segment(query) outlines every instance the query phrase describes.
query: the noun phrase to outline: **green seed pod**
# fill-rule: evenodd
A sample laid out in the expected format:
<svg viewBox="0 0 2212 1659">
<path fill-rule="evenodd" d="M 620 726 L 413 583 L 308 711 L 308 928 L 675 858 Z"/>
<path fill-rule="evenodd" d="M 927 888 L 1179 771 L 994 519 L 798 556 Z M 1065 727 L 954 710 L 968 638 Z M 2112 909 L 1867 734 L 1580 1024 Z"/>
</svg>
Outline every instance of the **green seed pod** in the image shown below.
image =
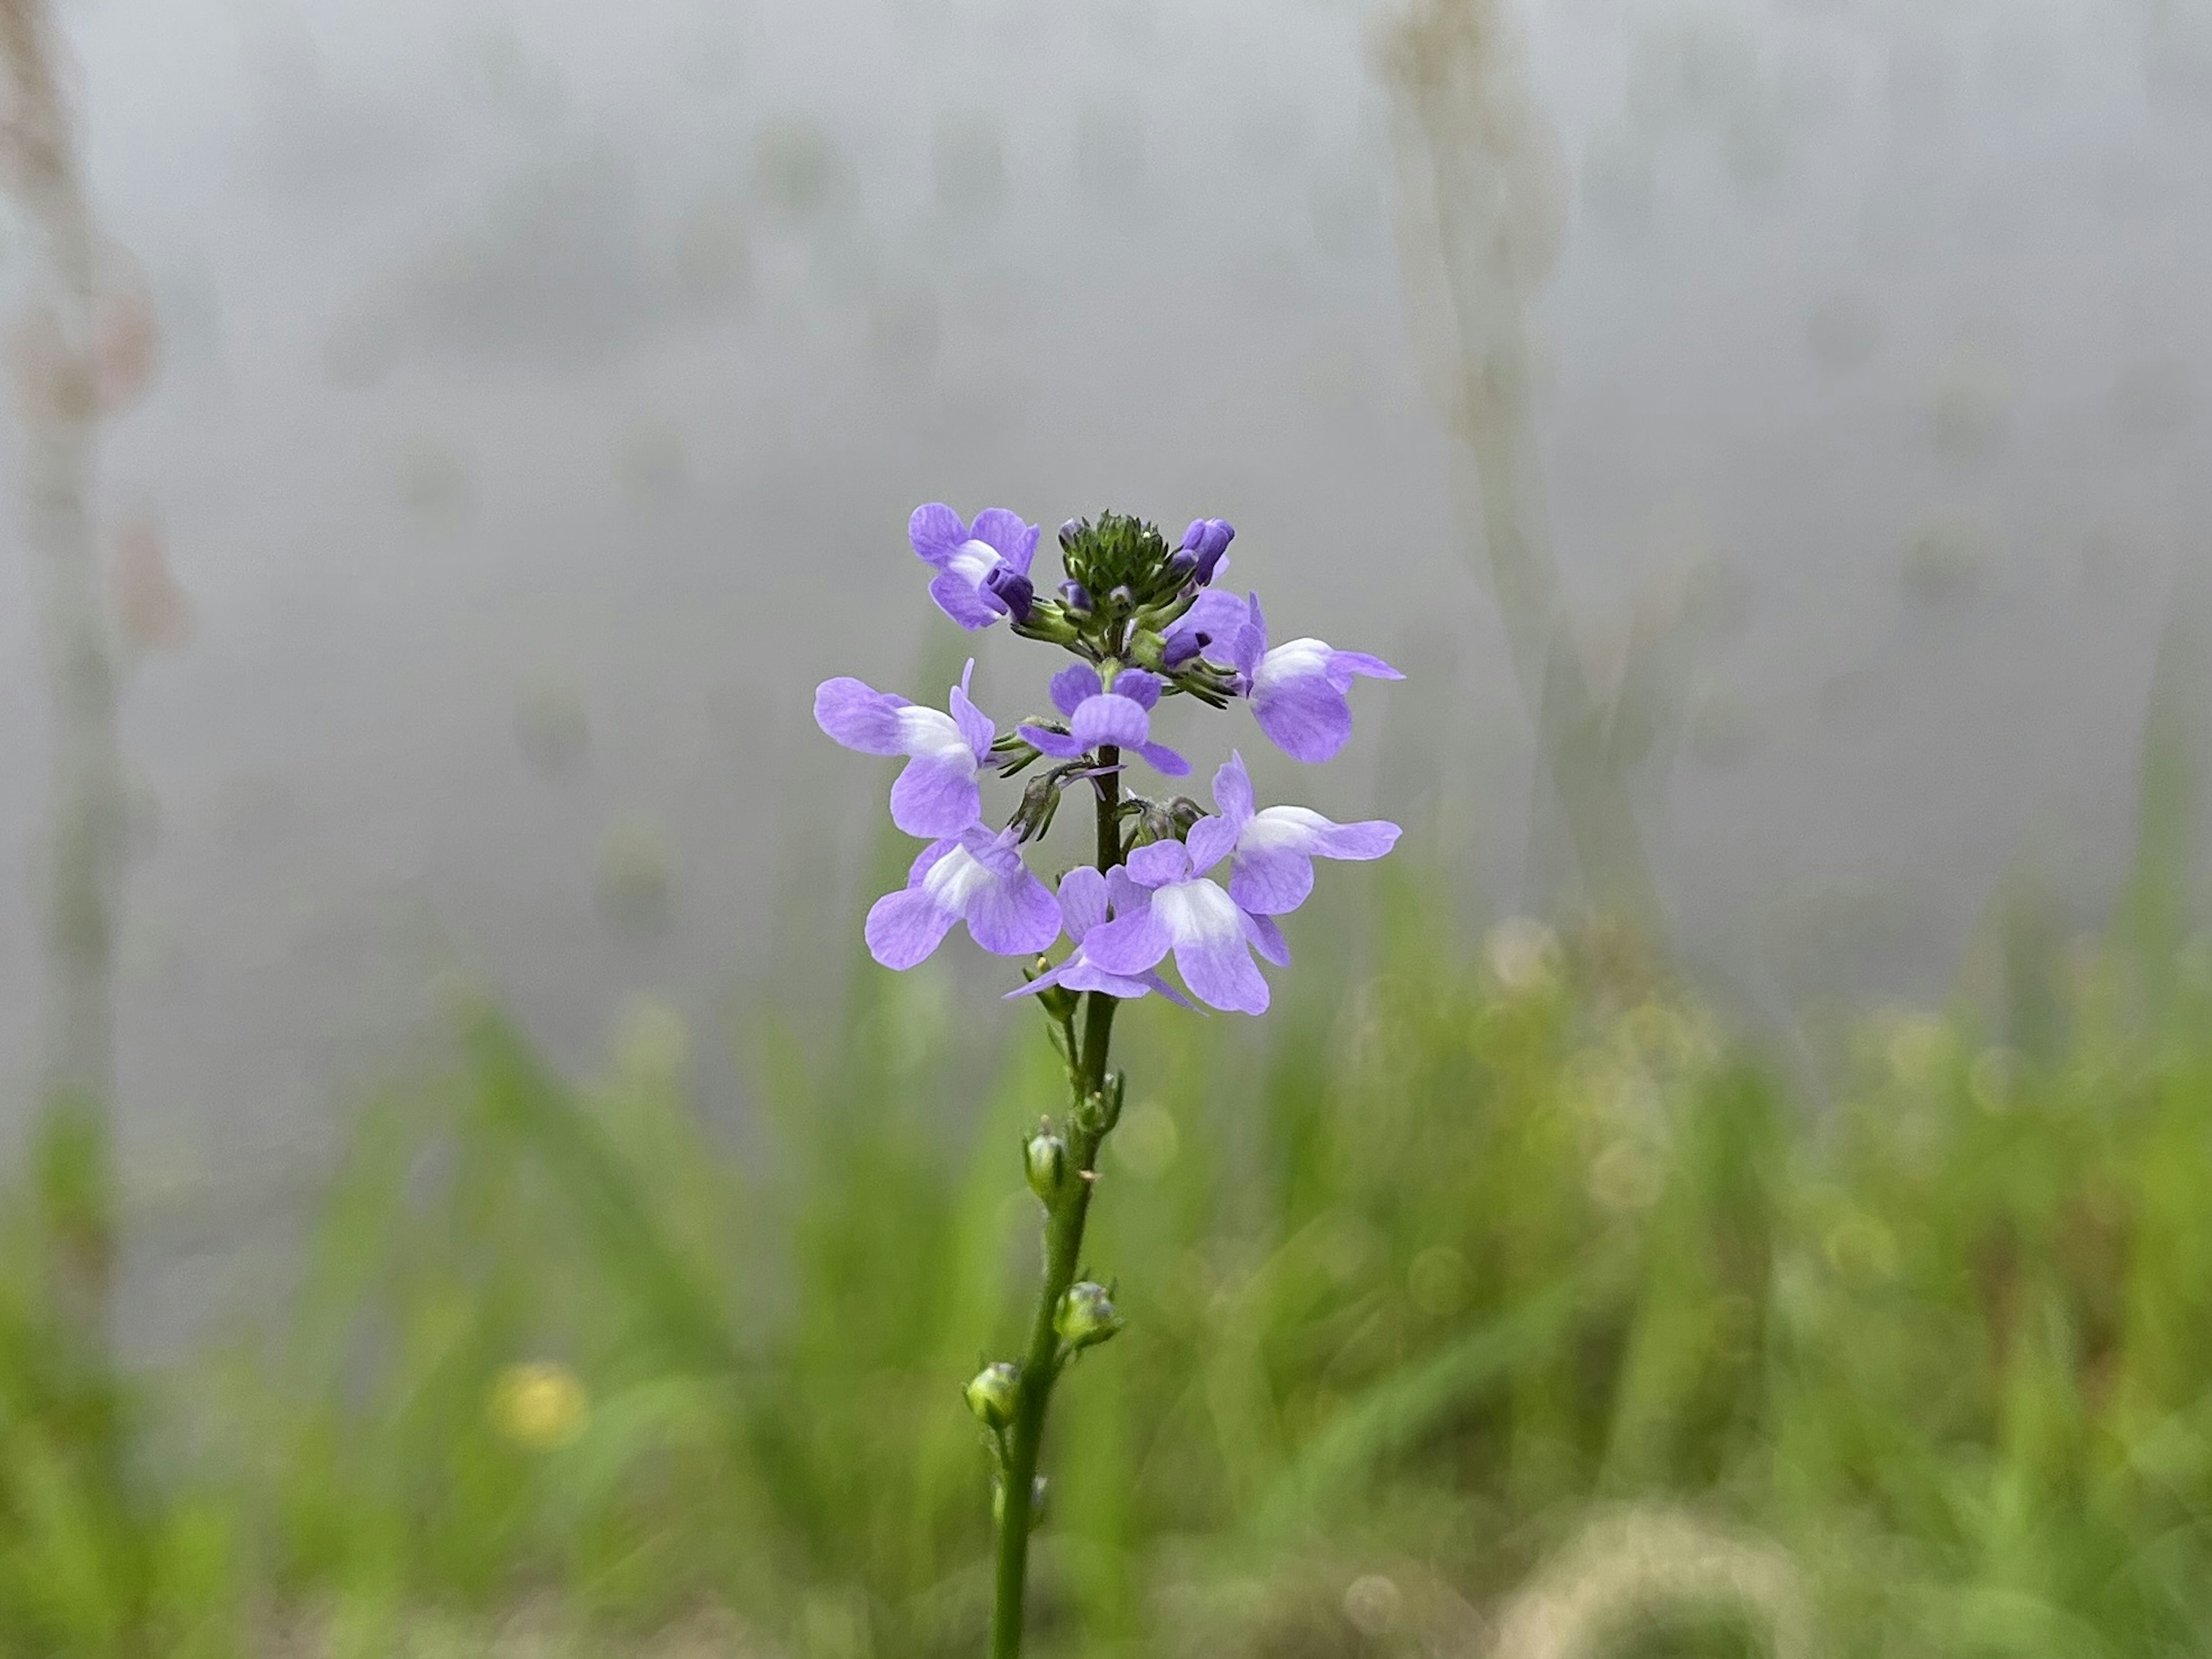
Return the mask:
<svg viewBox="0 0 2212 1659">
<path fill-rule="evenodd" d="M 1079 1178 L 1066 1141 L 1048 1127 L 1042 1128 L 1025 1143 L 1024 1154 L 1027 1179 L 1033 1191 L 1048 1207 L 1054 1206 L 1073 1189 Z"/>
<path fill-rule="evenodd" d="M 987 1427 L 995 1430 L 1006 1429 L 1012 1421 L 1018 1407 L 1020 1382 L 1019 1369 L 1012 1363 L 1001 1361 L 988 1365 L 966 1384 L 963 1395 L 971 1411 Z"/>
<path fill-rule="evenodd" d="M 1103 1287 L 1088 1280 L 1073 1285 L 1062 1296 L 1054 1311 L 1054 1331 L 1073 1352 L 1108 1340 L 1121 1328 L 1123 1322 Z"/>
</svg>

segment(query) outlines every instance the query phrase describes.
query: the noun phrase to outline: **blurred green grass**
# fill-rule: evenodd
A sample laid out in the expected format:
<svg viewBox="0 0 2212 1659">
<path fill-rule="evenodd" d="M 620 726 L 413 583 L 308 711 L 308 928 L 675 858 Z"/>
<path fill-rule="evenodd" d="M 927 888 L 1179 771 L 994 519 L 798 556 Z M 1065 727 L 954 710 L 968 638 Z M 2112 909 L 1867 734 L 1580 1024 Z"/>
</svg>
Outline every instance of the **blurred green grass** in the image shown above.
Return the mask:
<svg viewBox="0 0 2212 1659">
<path fill-rule="evenodd" d="M 1054 1487 L 1038 1565 L 1037 1651 L 1068 1655 L 1723 1654 L 2177 1655 L 2212 1651 L 2212 970 L 2185 945 L 2150 973 L 2134 948 L 2042 942 L 2019 1007 L 1877 1013 L 1807 1075 L 1784 1077 L 1740 1042 L 1627 933 L 1512 924 L 1469 942 L 1432 871 L 1363 872 L 1307 929 L 1275 1012 L 1257 1023 L 1131 1010 L 1129 1112 L 1109 1152 L 1090 1265 L 1118 1279 L 1130 1331 L 1073 1373 L 1046 1454 Z M 859 965 L 826 1042 L 763 1006 L 730 1033 L 765 1109 L 741 1134 L 708 1124 L 685 1085 L 696 1031 L 641 1004 L 592 1082 L 559 1077 L 495 1006 L 468 1004 L 439 1060 L 368 1103 L 319 1215 L 296 1293 L 234 1343 L 119 1382 L 61 1345 L 38 1287 L 55 1232 L 34 1176 L 9 1210 L 0 1285 L 0 1654 L 776 1654 L 806 1659 L 973 1654 L 987 1622 L 986 1471 L 957 1388 L 979 1359 L 1012 1347 L 1034 1273 L 1034 1221 L 1015 1152 L 1057 1075 L 1037 1021 L 957 1017 L 957 964 L 896 976 Z"/>
</svg>

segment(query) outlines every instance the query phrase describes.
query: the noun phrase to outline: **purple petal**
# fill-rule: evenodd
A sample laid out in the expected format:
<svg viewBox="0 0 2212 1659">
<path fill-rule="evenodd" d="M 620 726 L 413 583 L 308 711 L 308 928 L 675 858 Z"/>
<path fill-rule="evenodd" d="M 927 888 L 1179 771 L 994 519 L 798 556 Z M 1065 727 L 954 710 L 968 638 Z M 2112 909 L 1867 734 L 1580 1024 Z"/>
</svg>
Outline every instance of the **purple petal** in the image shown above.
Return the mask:
<svg viewBox="0 0 2212 1659">
<path fill-rule="evenodd" d="M 1085 745 L 1066 734 L 1054 732 L 1039 726 L 1025 724 L 1018 728 L 1018 735 L 1043 754 L 1063 759 L 1073 759 L 1086 753 Z"/>
<path fill-rule="evenodd" d="M 884 967 L 901 970 L 914 967 L 933 953 L 957 918 L 918 888 L 912 887 L 883 896 L 869 909 L 863 933 L 872 955 Z"/>
<path fill-rule="evenodd" d="M 1239 848 L 1228 889 L 1237 904 L 1249 913 L 1264 915 L 1287 915 L 1298 908 L 1310 894 L 1316 881 L 1310 856 L 1301 849 L 1286 846 L 1261 847 L 1250 849 Z"/>
<path fill-rule="evenodd" d="M 910 706 L 906 698 L 877 691 L 855 678 L 840 677 L 821 683 L 816 692 L 814 711 L 818 726 L 838 744 L 860 752 L 882 756 L 903 752 L 903 731 L 898 711 Z"/>
<path fill-rule="evenodd" d="M 1380 658 L 1367 653 L 1330 650 L 1328 655 L 1327 672 L 1332 684 L 1340 690 L 1348 691 L 1354 676 L 1394 680 L 1403 680 L 1404 675 Z"/>
<path fill-rule="evenodd" d="M 1195 1005 L 1162 975 L 1157 969 L 1151 969 L 1136 977 L 1146 988 L 1157 992 L 1176 1006 L 1196 1012 Z"/>
<path fill-rule="evenodd" d="M 1228 662 L 1226 647 L 1250 619 L 1249 602 L 1225 590 L 1210 589 L 1199 594 L 1186 613 L 1170 626 L 1166 636 L 1170 639 L 1206 635 L 1212 642 L 1206 652 L 1217 661 Z"/>
<path fill-rule="evenodd" d="M 1061 880 L 1059 890 L 1062 924 L 1068 937 L 1079 945 L 1093 928 L 1103 925 L 1109 917 L 1109 890 L 1106 878 L 1089 865 L 1073 868 Z"/>
<path fill-rule="evenodd" d="M 1136 751 L 1156 770 L 1165 776 L 1179 778 L 1188 775 L 1192 769 L 1190 763 L 1177 751 L 1164 744 L 1148 742 L 1135 746 Z"/>
<path fill-rule="evenodd" d="M 1083 954 L 1093 965 L 1116 975 L 1138 975 L 1156 966 L 1171 947 L 1170 936 L 1149 903 L 1143 908 L 1118 917 L 1091 932 L 1084 941 Z"/>
<path fill-rule="evenodd" d="M 1025 577 L 1030 570 L 1039 537 L 1039 526 L 1026 524 L 1018 514 L 1006 508 L 992 507 L 979 513 L 968 535 L 993 547 L 1005 562 Z"/>
<path fill-rule="evenodd" d="M 945 570 L 934 578 L 929 585 L 929 594 L 943 611 L 963 628 L 973 631 L 989 626 L 1002 613 L 994 599 L 954 573 Z"/>
<path fill-rule="evenodd" d="M 1072 717 L 1086 699 L 1102 694 L 1103 684 L 1097 670 L 1088 664 L 1076 663 L 1054 675 L 1049 683 L 1049 693 L 1054 707 L 1063 716 Z"/>
<path fill-rule="evenodd" d="M 970 658 L 963 674 L 959 685 L 952 690 L 949 702 L 950 711 L 979 767 L 985 763 L 996 735 L 995 725 L 969 699 L 969 688 L 975 664 Z"/>
<path fill-rule="evenodd" d="M 1346 824 L 1328 824 L 1317 849 L 1320 855 L 1340 860 L 1361 861 L 1379 859 L 1392 850 L 1401 836 L 1401 828 L 1389 821 L 1374 820 Z"/>
<path fill-rule="evenodd" d="M 1244 915 L 1244 931 L 1249 940 L 1263 958 L 1277 966 L 1288 967 L 1291 959 L 1287 941 L 1278 925 L 1271 917 L 1248 914 Z"/>
<path fill-rule="evenodd" d="M 1070 717 L 1071 732 L 1080 745 L 1086 749 L 1103 744 L 1137 748 L 1149 738 L 1149 718 L 1143 706 L 1110 691 L 1085 699 Z"/>
<path fill-rule="evenodd" d="M 1099 991 L 1114 997 L 1133 1000 L 1144 996 L 1158 977 L 1155 973 L 1135 978 L 1107 974 L 1092 963 L 1079 951 L 1064 962 L 1015 990 L 1005 994 L 1008 999 L 1032 994 L 1053 986 L 1063 986 L 1073 991 Z M 1169 992 L 1179 1002 L 1184 1001 L 1178 994 Z"/>
<path fill-rule="evenodd" d="M 1035 875 L 1024 868 L 1012 877 L 995 877 L 975 885 L 968 894 L 963 915 L 972 938 L 985 951 L 1001 956 L 1033 955 L 1048 950 L 1060 936 L 1062 923 L 1060 905 L 1052 894 Z"/>
<path fill-rule="evenodd" d="M 1189 849 L 1181 841 L 1161 841 L 1135 848 L 1128 856 L 1126 866 L 1129 880 L 1139 887 L 1151 889 L 1188 879 L 1192 871 Z"/>
<path fill-rule="evenodd" d="M 1252 690 L 1252 712 L 1261 728 L 1288 757 L 1316 766 L 1334 756 L 1352 736 L 1352 705 L 1328 680 L 1328 675 L 1267 675 L 1267 661 L 1273 661 L 1277 653 L 1268 653 Z"/>
<path fill-rule="evenodd" d="M 1133 880 L 1126 866 L 1115 866 L 1106 873 L 1107 894 L 1109 915 L 1118 917 L 1150 903 L 1150 891 Z"/>
<path fill-rule="evenodd" d="M 1099 992 L 1127 1000 L 1143 997 L 1159 976 L 1152 971 L 1134 976 L 1110 974 L 1099 968 L 1080 951 L 1064 965 L 1066 970 L 1060 982 L 1071 990 Z"/>
<path fill-rule="evenodd" d="M 1166 887 L 1155 893 L 1151 910 L 1174 951 L 1177 969 L 1194 996 L 1217 1009 L 1257 1014 L 1269 1005 L 1269 989 L 1250 957 L 1245 917 L 1225 891 L 1210 880 L 1196 879 Z"/>
<path fill-rule="evenodd" d="M 925 751 L 910 761 L 894 784 L 889 799 L 893 823 L 905 834 L 924 836 L 954 836 L 978 820 L 981 808 L 981 793 L 974 764 L 963 750 L 955 757 Z"/>
<path fill-rule="evenodd" d="M 1248 770 L 1238 751 L 1232 750 L 1231 758 L 1217 769 L 1212 784 L 1212 794 L 1219 816 L 1234 829 L 1239 830 L 1253 817 L 1255 798 Z"/>
<path fill-rule="evenodd" d="M 1157 706 L 1164 682 L 1158 677 L 1145 670 L 1133 669 L 1124 671 L 1116 676 L 1113 688 L 1114 693 L 1134 702 L 1148 712 Z"/>
<path fill-rule="evenodd" d="M 1236 846 L 1238 832 L 1237 827 L 1224 817 L 1211 817 L 1199 820 L 1188 831 L 1186 845 L 1190 867 L 1194 873 L 1203 874 L 1212 867 Z"/>
<path fill-rule="evenodd" d="M 909 541 L 915 553 L 927 563 L 941 568 L 957 548 L 968 538 L 969 532 L 957 514 L 944 503 L 928 503 L 916 508 L 909 520 Z"/>
</svg>

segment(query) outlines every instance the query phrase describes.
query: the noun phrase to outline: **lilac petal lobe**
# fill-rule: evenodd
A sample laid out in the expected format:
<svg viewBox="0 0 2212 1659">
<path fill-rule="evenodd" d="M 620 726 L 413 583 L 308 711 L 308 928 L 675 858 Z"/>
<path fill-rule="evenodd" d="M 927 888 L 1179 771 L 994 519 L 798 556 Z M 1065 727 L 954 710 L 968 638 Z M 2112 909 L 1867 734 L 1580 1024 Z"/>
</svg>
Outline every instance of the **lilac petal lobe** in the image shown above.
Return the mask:
<svg viewBox="0 0 2212 1659">
<path fill-rule="evenodd" d="M 971 938 L 985 951 L 1001 956 L 1033 955 L 1048 950 L 1061 934 L 1061 912 L 1057 900 L 1034 874 L 1024 869 L 1017 876 L 996 878 L 977 887 L 969 897 L 964 916 Z"/>
<path fill-rule="evenodd" d="M 942 572 L 929 583 L 929 595 L 949 617 L 971 632 L 989 626 L 1002 612 L 996 599 L 950 570 Z"/>
<path fill-rule="evenodd" d="M 1259 1013 L 1269 1005 L 1269 989 L 1251 958 L 1243 915 L 1225 891 L 1210 880 L 1196 879 L 1171 885 L 1155 893 L 1152 909 L 1170 944 L 1183 981 L 1200 1000 L 1224 1012 Z"/>
<path fill-rule="evenodd" d="M 1202 874 L 1210 870 L 1237 844 L 1238 828 L 1225 817 L 1212 817 L 1200 820 L 1189 830 L 1186 844 L 1191 868 L 1194 873 Z"/>
<path fill-rule="evenodd" d="M 1356 676 L 1389 680 L 1402 680 L 1406 676 L 1379 657 L 1359 652 L 1333 651 L 1330 655 L 1330 673 L 1333 683 L 1337 683 L 1337 677 L 1341 674 L 1340 688 L 1348 690 L 1351 677 Z"/>
<path fill-rule="evenodd" d="M 981 799 L 975 769 L 963 750 L 957 764 L 927 754 L 915 757 L 902 772 L 890 791 L 890 812 L 894 824 L 905 834 L 927 836 L 955 836 L 981 816 Z"/>
<path fill-rule="evenodd" d="M 1158 676 L 1146 670 L 1130 668 L 1117 675 L 1113 686 L 1114 694 L 1128 699 L 1149 713 L 1157 706 L 1164 682 Z"/>
<path fill-rule="evenodd" d="M 1104 924 L 1109 918 L 1109 885 L 1106 878 L 1091 866 L 1079 866 L 1063 877 L 1059 890 L 1062 924 L 1068 937 L 1079 945 L 1092 929 Z"/>
<path fill-rule="evenodd" d="M 1043 754 L 1062 759 L 1074 759 L 1086 753 L 1085 745 L 1069 735 L 1050 732 L 1042 727 L 1025 724 L 1017 729 L 1024 740 Z"/>
<path fill-rule="evenodd" d="M 1249 775 L 1239 751 L 1232 750 L 1231 757 L 1217 769 L 1212 783 L 1212 794 L 1218 815 L 1234 829 L 1239 830 L 1254 817 L 1254 793 Z"/>
<path fill-rule="evenodd" d="M 1146 710 L 1136 702 L 1111 692 L 1087 697 L 1070 716 L 1071 732 L 1084 749 L 1106 744 L 1136 748 L 1149 738 L 1149 718 Z"/>
<path fill-rule="evenodd" d="M 1139 887 L 1152 889 L 1187 879 L 1191 872 L 1190 853 L 1183 842 L 1171 840 L 1155 842 L 1136 848 L 1129 854 L 1125 866 L 1130 880 Z"/>
<path fill-rule="evenodd" d="M 968 528 L 955 510 L 943 503 L 927 503 L 917 507 L 910 517 L 908 530 L 910 544 L 917 556 L 940 569 L 960 544 L 968 539 Z"/>
<path fill-rule="evenodd" d="M 1118 917 L 1095 930 L 1084 941 L 1083 954 L 1091 963 L 1113 975 L 1133 976 L 1156 966 L 1170 949 L 1172 939 L 1149 903 L 1143 908 Z"/>
<path fill-rule="evenodd" d="M 1353 724 L 1347 700 L 1322 677 L 1280 679 L 1256 685 L 1252 698 L 1255 715 L 1262 731 L 1285 753 L 1306 763 L 1320 763 L 1334 757 L 1349 739 Z"/>
<path fill-rule="evenodd" d="M 1356 861 L 1373 860 L 1387 855 L 1395 847 L 1402 834 L 1398 825 L 1389 821 L 1373 820 L 1346 824 L 1328 823 L 1316 850 L 1323 856 L 1340 860 Z"/>
<path fill-rule="evenodd" d="M 1048 685 L 1054 708 L 1064 716 L 1072 717 L 1086 699 L 1100 695 L 1103 690 L 1102 681 L 1096 669 L 1088 664 L 1078 662 L 1054 675 Z"/>
<path fill-rule="evenodd" d="M 901 970 L 915 967 L 934 951 L 957 918 L 938 905 L 920 888 L 909 888 L 883 896 L 869 909 L 863 934 L 873 958 L 885 968 Z"/>
<path fill-rule="evenodd" d="M 814 715 L 822 730 L 842 746 L 865 753 L 882 755 L 902 753 L 900 710 L 910 706 L 905 698 L 878 691 L 854 678 L 839 677 L 823 682 L 816 690 Z"/>
<path fill-rule="evenodd" d="M 1162 744 L 1147 742 L 1135 746 L 1138 753 L 1157 771 L 1164 776 L 1179 778 L 1189 775 L 1192 770 L 1189 762 L 1176 750 Z"/>
<path fill-rule="evenodd" d="M 1276 966 L 1288 967 L 1291 959 L 1289 945 L 1279 926 L 1272 917 L 1245 913 L 1244 919 L 1246 937 L 1263 958 Z"/>
</svg>

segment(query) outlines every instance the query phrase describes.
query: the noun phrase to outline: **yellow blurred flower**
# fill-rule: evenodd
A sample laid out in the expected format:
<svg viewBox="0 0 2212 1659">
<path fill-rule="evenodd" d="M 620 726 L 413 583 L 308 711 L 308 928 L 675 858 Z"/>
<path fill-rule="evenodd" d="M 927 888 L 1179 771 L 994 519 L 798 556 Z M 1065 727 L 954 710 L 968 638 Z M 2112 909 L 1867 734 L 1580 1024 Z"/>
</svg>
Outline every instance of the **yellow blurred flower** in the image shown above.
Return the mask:
<svg viewBox="0 0 2212 1659">
<path fill-rule="evenodd" d="M 541 1360 L 510 1364 L 497 1376 L 491 1390 L 490 1417 L 495 1427 L 514 1442 L 532 1450 L 550 1451 L 573 1444 L 581 1435 L 590 1419 L 588 1392 L 574 1371 L 556 1361 Z"/>
</svg>

